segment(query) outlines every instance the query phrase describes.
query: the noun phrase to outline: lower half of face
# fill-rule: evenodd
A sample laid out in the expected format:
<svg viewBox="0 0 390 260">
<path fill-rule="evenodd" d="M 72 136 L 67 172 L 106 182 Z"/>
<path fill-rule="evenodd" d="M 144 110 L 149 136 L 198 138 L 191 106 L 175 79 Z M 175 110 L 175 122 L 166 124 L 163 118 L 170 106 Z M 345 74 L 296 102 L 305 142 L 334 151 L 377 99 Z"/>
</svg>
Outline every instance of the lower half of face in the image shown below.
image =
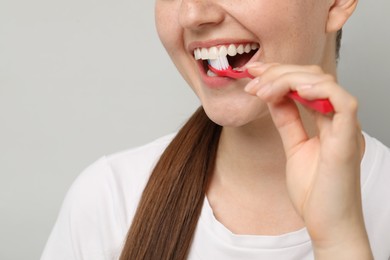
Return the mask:
<svg viewBox="0 0 390 260">
<path fill-rule="evenodd" d="M 181 74 L 199 99 L 208 117 L 217 124 L 222 126 L 237 127 L 243 126 L 251 122 L 264 116 L 268 119 L 268 113 L 267 104 L 258 98 L 247 93 L 244 89 L 251 79 L 247 78 L 239 79 L 234 79 L 226 77 L 218 77 L 211 74 L 205 61 L 197 61 L 192 57 L 188 58 L 186 55 L 182 55 L 174 59 L 176 66 Z M 171 57 L 175 57 L 174 53 Z"/>
<path fill-rule="evenodd" d="M 255 1 L 233 0 L 229 3 L 224 1 L 166 0 L 156 0 L 156 22 L 159 35 L 163 44 L 179 71 L 197 95 L 210 119 L 223 126 L 243 126 L 268 114 L 267 105 L 259 99 L 246 93 L 244 89 L 249 80 L 244 78 L 239 80 L 220 77 L 215 77 L 209 73 L 206 59 L 198 56 L 206 55 L 201 50 L 206 49 L 210 51 L 215 46 L 219 52 L 222 46 L 229 49 L 230 45 L 235 45 L 232 53 L 239 52 L 240 45 L 246 48 L 249 43 L 254 49 L 231 57 L 228 62 L 234 67 L 243 67 L 245 63 L 253 61 L 286 63 L 295 64 L 314 64 L 321 65 L 326 47 L 325 42 L 325 27 L 326 13 L 318 12 L 313 0 L 297 0 L 289 1 L 279 0 L 271 1 L 261 0 Z M 308 6 L 301 7 L 303 3 L 308 3 Z"/>
<path fill-rule="evenodd" d="M 219 88 L 212 88 L 202 82 L 192 83 L 192 88 L 200 100 L 209 118 L 216 123 L 223 126 L 238 127 L 245 125 L 256 119 L 258 119 L 268 114 L 267 105 L 258 98 L 246 93 L 243 89 L 249 80 L 245 79 L 235 80 L 225 78 L 222 80 L 231 81 L 231 82 Z"/>
</svg>

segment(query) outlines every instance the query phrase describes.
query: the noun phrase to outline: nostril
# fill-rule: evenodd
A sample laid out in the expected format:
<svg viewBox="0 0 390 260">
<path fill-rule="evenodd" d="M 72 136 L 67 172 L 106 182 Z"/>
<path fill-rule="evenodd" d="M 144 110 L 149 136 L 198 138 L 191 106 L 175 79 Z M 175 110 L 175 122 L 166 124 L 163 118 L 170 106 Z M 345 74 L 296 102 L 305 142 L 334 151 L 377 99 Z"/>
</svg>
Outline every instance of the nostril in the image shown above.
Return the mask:
<svg viewBox="0 0 390 260">
<path fill-rule="evenodd" d="M 200 28 L 206 27 L 212 25 L 218 24 L 223 21 L 224 15 L 220 8 L 212 1 L 196 0 L 183 0 L 180 7 L 179 18 L 179 22 L 182 27 L 185 28 L 198 30 Z"/>
</svg>

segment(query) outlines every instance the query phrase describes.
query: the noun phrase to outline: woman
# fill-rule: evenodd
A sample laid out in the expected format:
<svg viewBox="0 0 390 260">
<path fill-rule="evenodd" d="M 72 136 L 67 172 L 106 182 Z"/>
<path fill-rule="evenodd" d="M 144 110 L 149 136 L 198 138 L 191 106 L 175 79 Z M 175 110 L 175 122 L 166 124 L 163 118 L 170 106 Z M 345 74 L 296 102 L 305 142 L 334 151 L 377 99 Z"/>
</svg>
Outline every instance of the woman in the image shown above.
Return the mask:
<svg viewBox="0 0 390 260">
<path fill-rule="evenodd" d="M 390 150 L 359 129 L 356 99 L 339 86 L 336 79 L 336 62 L 340 30 L 355 9 L 358 0 L 294 0 L 290 1 L 240 0 L 227 1 L 195 0 L 156 0 L 156 22 L 160 39 L 179 71 L 200 99 L 202 106 L 176 135 L 164 137 L 146 146 L 103 158 L 87 169 L 74 183 L 67 196 L 56 224 L 41 259 L 354 259 L 388 259 L 390 255 L 390 205 L 381 198 L 390 196 L 387 187 L 390 183 Z M 227 55 L 230 66 L 248 70 L 256 79 L 231 79 L 210 73 L 205 60 Z M 285 96 L 291 91 L 297 91 L 300 96 L 308 100 L 329 99 L 335 112 L 322 114 L 296 104 Z"/>
</svg>

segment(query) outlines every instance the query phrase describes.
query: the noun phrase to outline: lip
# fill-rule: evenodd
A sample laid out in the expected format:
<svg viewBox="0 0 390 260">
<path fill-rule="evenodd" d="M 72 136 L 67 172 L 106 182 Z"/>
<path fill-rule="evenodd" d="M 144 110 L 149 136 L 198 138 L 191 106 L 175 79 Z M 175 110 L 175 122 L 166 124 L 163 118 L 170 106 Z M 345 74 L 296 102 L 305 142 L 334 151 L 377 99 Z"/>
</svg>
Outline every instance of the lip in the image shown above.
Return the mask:
<svg viewBox="0 0 390 260">
<path fill-rule="evenodd" d="M 226 88 L 234 82 L 241 80 L 248 80 L 246 79 L 234 79 L 226 77 L 211 77 L 207 75 L 207 71 L 204 69 L 202 61 L 197 61 L 193 61 L 196 62 L 198 70 L 202 80 L 205 86 L 211 89 L 217 89 Z M 216 40 L 203 41 L 191 42 L 187 48 L 191 55 L 193 56 L 193 53 L 196 48 L 210 48 L 214 46 L 220 46 L 234 44 L 238 44 L 257 43 L 256 41 L 243 39 L 244 40 L 230 39 L 214 39 Z M 261 53 L 261 44 L 260 48 L 254 55 L 246 64 L 259 60 Z"/>
<path fill-rule="evenodd" d="M 226 77 L 222 77 L 216 76 L 218 77 L 212 77 L 208 76 L 206 71 L 204 70 L 202 62 L 196 62 L 198 66 L 198 70 L 202 81 L 207 88 L 214 89 L 226 88 L 227 87 L 232 83 L 236 80 Z"/>
</svg>

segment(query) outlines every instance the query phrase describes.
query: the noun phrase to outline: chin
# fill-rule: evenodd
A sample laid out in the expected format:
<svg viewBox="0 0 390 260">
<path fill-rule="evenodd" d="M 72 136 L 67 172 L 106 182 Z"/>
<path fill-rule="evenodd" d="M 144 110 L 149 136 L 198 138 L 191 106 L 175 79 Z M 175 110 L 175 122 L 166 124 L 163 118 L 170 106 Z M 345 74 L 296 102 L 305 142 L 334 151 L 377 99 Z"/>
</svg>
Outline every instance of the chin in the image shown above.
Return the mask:
<svg viewBox="0 0 390 260">
<path fill-rule="evenodd" d="M 259 104 L 256 108 L 242 107 L 219 107 L 211 106 L 213 107 L 204 106 L 204 109 L 208 117 L 215 123 L 221 126 L 226 127 L 239 127 L 244 126 L 250 123 L 259 119 L 264 116 L 269 114 L 268 110 L 265 104 Z"/>
</svg>

